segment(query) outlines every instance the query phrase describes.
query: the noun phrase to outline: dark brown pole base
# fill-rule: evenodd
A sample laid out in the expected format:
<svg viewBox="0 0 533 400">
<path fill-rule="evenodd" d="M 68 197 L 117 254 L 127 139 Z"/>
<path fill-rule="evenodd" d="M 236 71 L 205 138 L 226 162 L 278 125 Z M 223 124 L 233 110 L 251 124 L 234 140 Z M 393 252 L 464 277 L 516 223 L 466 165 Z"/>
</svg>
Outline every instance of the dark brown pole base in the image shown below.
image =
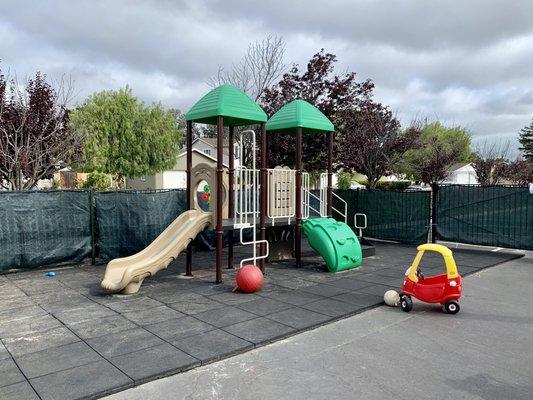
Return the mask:
<svg viewBox="0 0 533 400">
<path fill-rule="evenodd" d="M 222 283 L 222 264 L 223 236 L 222 214 L 223 210 L 222 204 L 223 188 L 223 116 L 217 116 L 217 157 L 216 180 L 216 198 L 217 200 L 216 209 L 216 278 L 215 283 Z"/>
<path fill-rule="evenodd" d="M 192 121 L 187 121 L 186 141 L 187 153 L 186 157 L 187 179 L 187 209 L 190 210 L 193 208 L 191 203 L 192 181 L 191 173 L 192 171 Z M 191 243 L 187 246 L 186 261 L 186 276 L 192 276 L 192 247 Z"/>
<path fill-rule="evenodd" d="M 300 268 L 302 264 L 301 259 L 301 237 L 302 215 L 302 159 L 303 137 L 302 128 L 298 127 L 296 135 L 296 194 L 295 198 L 296 202 L 295 223 L 295 250 L 296 266 Z"/>
</svg>

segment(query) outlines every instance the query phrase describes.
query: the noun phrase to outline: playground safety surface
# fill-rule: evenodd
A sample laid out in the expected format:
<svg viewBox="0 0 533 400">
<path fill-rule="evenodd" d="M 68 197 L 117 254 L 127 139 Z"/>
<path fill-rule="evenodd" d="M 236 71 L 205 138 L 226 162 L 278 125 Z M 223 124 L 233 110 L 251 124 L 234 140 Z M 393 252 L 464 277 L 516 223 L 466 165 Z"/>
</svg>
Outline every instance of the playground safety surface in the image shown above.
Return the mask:
<svg viewBox="0 0 533 400">
<path fill-rule="evenodd" d="M 361 268 L 334 274 L 326 272 L 319 258 L 305 258 L 303 268 L 297 270 L 291 261 L 268 264 L 264 289 L 256 294 L 231 293 L 235 270 L 224 270 L 224 284 L 214 285 L 214 252 L 197 252 L 194 256 L 194 279 L 185 279 L 179 276 L 184 270 L 184 257 L 180 256 L 168 269 L 145 281 L 139 293 L 131 296 L 103 294 L 99 286 L 105 267 L 88 265 L 57 268 L 55 277 L 47 277 L 43 269 L 0 276 L 0 399 L 68 399 L 95 398 L 236 354 L 382 304 L 383 292 L 400 287 L 404 273 L 416 254 L 416 247 L 396 244 L 376 243 L 376 256 L 365 259 Z M 456 249 L 454 254 L 460 273 L 464 275 L 522 256 L 515 252 Z M 444 270 L 438 255 L 426 254 L 422 269 L 427 276 Z M 248 254 L 247 249 L 235 248 L 236 260 Z"/>
</svg>

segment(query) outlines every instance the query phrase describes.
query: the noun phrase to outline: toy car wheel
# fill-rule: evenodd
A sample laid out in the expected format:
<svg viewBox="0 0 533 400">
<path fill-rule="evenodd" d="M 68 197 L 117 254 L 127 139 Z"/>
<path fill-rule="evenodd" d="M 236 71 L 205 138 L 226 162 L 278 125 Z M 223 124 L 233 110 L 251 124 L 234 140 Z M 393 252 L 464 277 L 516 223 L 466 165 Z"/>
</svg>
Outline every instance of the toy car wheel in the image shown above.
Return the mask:
<svg viewBox="0 0 533 400">
<path fill-rule="evenodd" d="M 406 295 L 402 295 L 400 301 L 400 305 L 403 311 L 405 312 L 409 312 L 412 310 L 413 304 L 411 297 Z"/>
<path fill-rule="evenodd" d="M 452 301 L 448 301 L 445 305 L 445 309 L 447 313 L 452 314 L 456 314 L 459 312 L 460 308 L 459 304 L 457 301 L 451 300 Z"/>
</svg>

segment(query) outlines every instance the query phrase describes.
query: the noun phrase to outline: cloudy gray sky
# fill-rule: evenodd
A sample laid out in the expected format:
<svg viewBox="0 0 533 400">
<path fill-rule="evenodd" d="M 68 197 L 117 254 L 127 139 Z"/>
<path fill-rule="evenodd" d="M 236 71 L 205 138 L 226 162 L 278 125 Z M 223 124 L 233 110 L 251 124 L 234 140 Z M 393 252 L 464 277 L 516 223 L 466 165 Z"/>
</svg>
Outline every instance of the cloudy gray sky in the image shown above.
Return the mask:
<svg viewBox="0 0 533 400">
<path fill-rule="evenodd" d="M 287 43 L 286 62 L 304 64 L 320 47 L 339 56 L 338 70 L 355 70 L 360 79 L 372 78 L 376 85 L 376 98 L 394 109 L 405 125 L 417 117 L 438 118 L 450 124 L 461 124 L 471 131 L 477 141 L 511 139 L 515 149 L 517 132 L 533 118 L 533 0 L 330 0 L 326 1 L 294 0 L 255 1 L 251 0 L 172 0 L 62 0 L 0 0 L 0 57 L 2 69 L 23 78 L 39 70 L 55 79 L 65 74 L 73 76 L 78 101 L 95 91 L 130 85 L 136 95 L 146 101 L 161 101 L 167 106 L 186 110 L 209 89 L 205 81 L 216 72 L 218 65 L 229 67 L 241 58 L 249 42 L 262 39 L 269 34 L 282 35 Z"/>
</svg>

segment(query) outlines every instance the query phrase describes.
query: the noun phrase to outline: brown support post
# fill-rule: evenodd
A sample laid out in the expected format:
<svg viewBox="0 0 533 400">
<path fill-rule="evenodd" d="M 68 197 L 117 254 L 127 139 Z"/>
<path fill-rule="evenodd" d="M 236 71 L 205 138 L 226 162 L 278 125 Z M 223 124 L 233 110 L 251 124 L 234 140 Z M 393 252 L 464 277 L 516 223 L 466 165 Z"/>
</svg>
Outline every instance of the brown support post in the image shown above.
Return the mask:
<svg viewBox="0 0 533 400">
<path fill-rule="evenodd" d="M 267 136 L 265 127 L 265 123 L 261 123 L 260 152 L 261 159 L 260 174 L 260 240 L 263 241 L 266 239 L 266 228 L 267 200 L 268 193 L 267 172 L 268 153 L 267 150 Z M 265 258 L 261 258 L 259 266 L 264 275 L 265 272 Z M 266 245 L 261 242 L 260 249 L 261 256 L 266 254 Z"/>
<path fill-rule="evenodd" d="M 192 121 L 187 121 L 186 138 L 186 147 L 187 151 L 186 160 L 187 182 L 187 197 L 186 201 L 187 211 L 192 209 L 191 199 L 191 195 L 193 188 L 191 188 L 192 182 L 192 175 L 191 177 L 192 169 Z M 192 276 L 192 245 L 193 244 L 189 243 L 186 254 L 186 276 Z"/>
<path fill-rule="evenodd" d="M 327 215 L 330 219 L 332 216 L 332 168 L 333 150 L 334 132 L 327 132 L 327 167 L 328 168 L 327 173 Z"/>
<path fill-rule="evenodd" d="M 216 180 L 216 200 L 217 198 L 216 210 L 216 283 L 222 283 L 222 261 L 223 239 L 222 210 L 223 211 L 222 203 L 223 195 L 223 116 L 217 116 L 217 157 Z"/>
<path fill-rule="evenodd" d="M 301 268 L 301 247 L 302 203 L 302 134 L 302 128 L 298 126 L 296 136 L 296 203 L 295 218 L 296 222 L 295 229 L 295 250 L 296 266 Z"/>
<path fill-rule="evenodd" d="M 229 130 L 229 156 L 228 191 L 228 218 L 233 219 L 235 218 L 234 189 L 234 127 L 230 125 Z M 228 261 L 227 268 L 232 270 L 233 266 L 233 260 L 234 232 L 232 228 L 228 233 Z"/>
</svg>

